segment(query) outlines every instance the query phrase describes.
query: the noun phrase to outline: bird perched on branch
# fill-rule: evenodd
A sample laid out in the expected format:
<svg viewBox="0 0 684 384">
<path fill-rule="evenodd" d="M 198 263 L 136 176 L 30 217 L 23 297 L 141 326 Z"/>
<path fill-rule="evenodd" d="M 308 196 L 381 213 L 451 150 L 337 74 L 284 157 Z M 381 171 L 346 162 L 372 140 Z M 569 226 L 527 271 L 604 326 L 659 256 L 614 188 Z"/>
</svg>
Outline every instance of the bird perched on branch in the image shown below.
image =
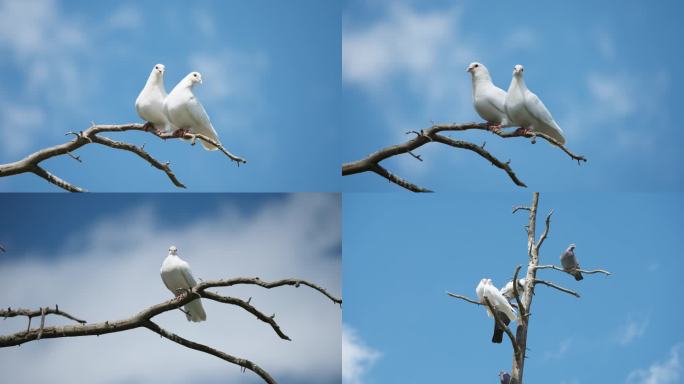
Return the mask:
<svg viewBox="0 0 684 384">
<path fill-rule="evenodd" d="M 488 70 L 482 63 L 474 62 L 467 67 L 466 71 L 471 73 L 472 83 L 472 90 L 473 104 L 476 111 L 487 123 L 490 129 L 496 129 L 508 124 L 508 117 L 505 111 L 505 106 L 506 92 L 493 84 Z"/>
<path fill-rule="evenodd" d="M 164 102 L 164 110 L 169 120 L 176 130 L 173 132 L 180 136 L 186 133 L 200 134 L 208 137 L 219 144 L 218 136 L 203 106 L 195 96 L 192 90 L 196 84 L 202 84 L 202 75 L 198 72 L 191 72 L 175 86 Z M 216 150 L 219 148 L 214 145 L 201 140 L 200 141 L 203 147 L 207 150 Z"/>
<path fill-rule="evenodd" d="M 517 315 L 515 311 L 507 300 L 492 283 L 491 279 L 482 279 L 476 288 L 476 293 L 480 301 L 486 308 L 488 316 L 493 317 L 492 313 L 487 306 L 484 299 L 487 298 L 489 302 L 497 313 L 497 317 L 506 325 L 515 320 Z M 503 339 L 503 334 L 504 330 L 494 318 L 494 332 L 492 338 L 492 343 L 501 343 Z"/>
<path fill-rule="evenodd" d="M 193 287 L 197 284 L 193 276 L 188 263 L 181 259 L 177 253 L 177 247 L 171 246 L 169 249 L 169 254 L 163 262 L 161 269 L 161 278 L 168 289 L 177 296 L 185 289 L 189 289 Z M 184 306 L 186 317 L 188 321 L 199 322 L 206 320 L 206 314 L 199 298 L 190 302 Z"/>
<path fill-rule="evenodd" d="M 578 270 L 580 268 L 579 264 L 574 252 L 575 244 L 570 244 L 568 248 L 561 254 L 560 258 L 561 264 L 564 270 L 574 276 L 576 281 L 579 281 L 583 279 L 582 273 Z"/>
<path fill-rule="evenodd" d="M 519 132 L 526 133 L 530 131 L 543 133 L 553 138 L 561 144 L 565 143 L 563 132 L 553 118 L 548 110 L 536 94 L 532 93 L 527 87 L 523 78 L 524 67 L 521 65 L 516 65 L 513 71 L 513 75 L 505 100 L 505 110 L 512 124 L 521 126 Z"/>
<path fill-rule="evenodd" d="M 499 372 L 500 384 L 510 384 L 511 379 L 511 375 L 508 373 L 504 371 L 501 371 Z"/>
<path fill-rule="evenodd" d="M 514 298 L 513 282 L 511 279 L 500 291 L 500 293 L 509 300 Z M 518 279 L 518 283 L 517 288 L 519 295 L 523 296 L 523 290 L 525 289 L 527 281 L 526 279 Z"/>
<path fill-rule="evenodd" d="M 163 104 L 167 94 L 165 89 L 163 76 L 165 71 L 165 66 L 162 64 L 156 64 L 152 70 L 144 87 L 137 98 L 135 104 L 136 110 L 139 116 L 144 120 L 151 123 L 159 134 L 173 130 L 164 111 Z"/>
</svg>

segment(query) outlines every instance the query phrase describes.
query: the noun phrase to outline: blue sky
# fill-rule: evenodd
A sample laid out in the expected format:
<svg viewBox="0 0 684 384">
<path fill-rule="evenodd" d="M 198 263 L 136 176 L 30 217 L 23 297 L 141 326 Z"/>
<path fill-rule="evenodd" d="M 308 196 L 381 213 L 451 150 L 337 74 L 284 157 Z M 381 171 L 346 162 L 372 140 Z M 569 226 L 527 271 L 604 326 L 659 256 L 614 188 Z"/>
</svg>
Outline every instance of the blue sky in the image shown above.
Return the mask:
<svg viewBox="0 0 684 384">
<path fill-rule="evenodd" d="M 195 276 L 204 280 L 258 275 L 261 279 L 303 278 L 323 286 L 336 296 L 341 296 L 341 202 L 338 194 L 94 194 L 90 195 L 46 194 L 4 194 L 0 200 L 0 211 L 6 219 L 0 223 L 0 242 L 7 251 L 0 254 L 0 302 L 3 306 L 30 308 L 58 304 L 62 309 L 91 322 L 121 319 L 173 297 L 159 278 L 159 269 L 170 245 L 178 246 L 180 256 L 189 262 Z M 224 305 L 203 300 L 208 319 L 201 323 L 189 323 L 179 311 L 166 312 L 154 319 L 161 326 L 184 337 L 254 361 L 282 383 L 340 383 L 341 356 L 341 308 L 314 290 L 287 287 L 269 290 L 252 287 L 222 288 L 223 294 L 246 299 L 252 297 L 251 303 L 265 313 L 275 313 L 282 330 L 292 338 L 291 342 L 280 340 L 270 328 L 243 311 Z M 146 330 L 136 330 L 108 336 L 59 339 L 0 349 L 0 368 L 6 380 L 15 383 L 55 382 L 130 383 L 246 382 L 262 383 L 258 377 L 214 357 L 167 342 Z M 0 333 L 6 334 L 25 329 L 26 319 L 10 318 L 0 323 Z M 50 317 L 46 321 L 47 325 L 69 324 L 68 320 Z M 35 361 L 41 361 L 41 369 L 35 369 Z"/>
<path fill-rule="evenodd" d="M 677 90 L 683 86 L 680 68 L 683 57 L 679 39 L 684 33 L 679 17 L 682 12 L 681 1 L 625 1 L 621 3 L 581 1 L 570 2 L 414 1 L 374 1 L 346 0 L 343 5 L 342 156 L 345 162 L 359 159 L 378 149 L 407 140 L 406 131 L 430 127 L 431 121 L 439 123 L 481 121 L 471 105 L 471 77 L 464 70 L 471 61 L 480 61 L 488 67 L 495 83 L 505 90 L 509 86 L 513 65 L 524 64 L 527 87 L 538 94 L 566 134 L 568 148 L 586 156 L 590 162 L 579 166 L 558 149 L 542 141 L 533 146 L 525 139 L 505 140 L 484 132 L 455 135 L 479 144 L 486 140 L 488 150 L 503 161 L 509 160 L 520 178 L 533 189 L 546 190 L 578 189 L 596 191 L 680 191 L 684 183 L 683 140 L 677 122 L 682 99 Z M 416 150 L 425 160 L 420 162 L 407 155 L 382 162 L 385 167 L 410 181 L 437 191 L 510 190 L 518 189 L 503 172 L 475 154 L 432 144 Z M 344 177 L 343 191 L 399 191 L 398 187 L 372 173 Z"/>
<path fill-rule="evenodd" d="M 168 91 L 191 70 L 203 72 L 204 84 L 194 88 L 228 150 L 249 160 L 247 165 L 239 168 L 217 153 L 210 153 L 177 141 L 165 143 L 149 135 L 134 133 L 110 136 L 141 145 L 161 161 L 169 161 L 177 177 L 193 191 L 339 191 L 338 117 L 340 93 L 340 6 L 338 2 L 302 1 L 285 3 L 278 1 L 227 2 L 223 1 L 123 1 L 111 2 L 37 0 L 29 2 L 0 0 L 0 157 L 0 163 L 15 161 L 36 150 L 66 141 L 65 132 L 87 129 L 91 122 L 112 124 L 140 122 L 133 104 L 155 63 L 166 64 L 165 84 Z M 131 154 L 102 147 L 89 146 L 78 151 L 84 163 L 67 158 L 45 161 L 45 168 L 75 184 L 92 191 L 176 191 L 165 175 Z M 0 179 L 1 191 L 56 191 L 55 187 L 34 176 L 24 175 Z"/>
<path fill-rule="evenodd" d="M 398 194 L 346 194 L 343 198 L 343 257 L 345 307 L 343 344 L 353 353 L 344 357 L 343 367 L 349 367 L 348 384 L 444 382 L 498 383 L 497 372 L 510 369 L 512 354 L 507 338 L 501 346 L 490 343 L 492 323 L 482 308 L 446 296 L 446 290 L 476 298 L 475 288 L 480 279 L 488 276 L 499 287 L 511 278 L 516 264 L 526 265 L 526 213 L 511 214 L 511 207 L 531 202 L 531 192 L 483 193 L 437 194 L 417 197 Z M 684 264 L 680 250 L 684 205 L 678 194 L 542 193 L 540 199 L 540 220 L 553 208 L 551 231 L 541 250 L 541 262 L 558 264 L 559 255 L 569 243 L 577 243 L 576 253 L 584 269 L 604 268 L 613 272 L 613 276 L 592 275 L 579 282 L 558 271 L 540 271 L 538 276 L 580 292 L 581 299 L 538 285 L 532 307 L 526 367 L 526 382 L 563 383 L 678 383 L 684 377 L 682 351 L 684 339 L 678 329 L 682 311 L 678 285 Z"/>
</svg>

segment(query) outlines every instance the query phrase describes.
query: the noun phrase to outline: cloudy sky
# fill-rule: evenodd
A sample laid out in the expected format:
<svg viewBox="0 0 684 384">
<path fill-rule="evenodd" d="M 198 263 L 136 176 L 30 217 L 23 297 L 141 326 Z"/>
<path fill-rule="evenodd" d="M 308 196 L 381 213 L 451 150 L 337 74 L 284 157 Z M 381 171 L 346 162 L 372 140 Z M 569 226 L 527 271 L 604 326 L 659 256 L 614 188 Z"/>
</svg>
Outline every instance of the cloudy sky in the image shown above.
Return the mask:
<svg viewBox="0 0 684 384">
<path fill-rule="evenodd" d="M 470 62 L 480 61 L 488 67 L 495 83 L 504 89 L 509 87 L 513 65 L 523 63 L 528 87 L 540 96 L 566 134 L 568 148 L 587 157 L 590 162 L 579 166 L 558 149 L 542 141 L 534 145 L 523 139 L 503 139 L 481 131 L 457 136 L 479 144 L 486 141 L 486 148 L 503 161 L 512 160 L 511 165 L 523 181 L 542 190 L 574 189 L 579 182 L 585 190 L 630 191 L 680 190 L 684 184 L 682 140 L 677 123 L 682 99 L 676 90 L 684 86 L 680 72 L 683 51 L 677 47 L 684 28 L 679 21 L 683 3 L 674 1 L 624 1 L 619 4 L 586 1 L 551 3 L 539 0 L 519 2 L 464 1 L 379 1 L 347 0 L 343 4 L 342 117 L 343 161 L 357 160 L 378 149 L 408 140 L 404 132 L 429 127 L 432 121 L 439 123 L 481 121 L 472 107 L 470 75 L 464 71 Z M 437 190 L 511 190 L 517 188 L 503 172 L 475 154 L 433 144 L 416 150 L 425 159 L 422 163 L 407 155 L 382 162 L 388 169 L 419 185 Z M 390 191 L 398 189 L 373 173 L 344 177 L 343 190 Z"/>
<path fill-rule="evenodd" d="M 178 246 L 180 255 L 190 263 L 195 277 L 205 280 L 246 276 L 272 280 L 283 278 L 303 278 L 321 285 L 337 296 L 341 296 L 340 270 L 341 266 L 340 196 L 321 194 L 278 195 L 191 195 L 89 195 L 75 198 L 69 194 L 47 195 L 7 195 L 0 199 L 0 210 L 7 219 L 0 222 L 0 242 L 8 251 L 0 254 L 0 301 L 4 306 L 32 308 L 57 304 L 63 309 L 90 322 L 121 319 L 173 297 L 159 278 L 159 269 L 170 245 Z M 278 338 L 270 327 L 238 308 L 204 300 L 208 321 L 190 324 L 180 311 L 167 312 L 155 318 L 159 325 L 184 337 L 254 361 L 281 383 L 339 383 L 341 367 L 341 308 L 316 291 L 305 288 L 284 287 L 270 290 L 256 287 L 240 288 L 224 288 L 220 293 L 245 299 L 252 297 L 251 303 L 266 314 L 273 314 L 285 333 L 293 339 L 289 342 Z M 0 370 L 5 380 L 15 383 L 57 382 L 128 383 L 249 382 L 262 383 L 257 376 L 209 355 L 182 347 L 146 330 L 135 330 L 105 336 L 47 340 L 0 350 Z M 0 332 L 6 335 L 26 328 L 26 320 L 14 318 L 0 322 Z M 64 318 L 48 317 L 48 325 L 69 324 Z"/>
<path fill-rule="evenodd" d="M 65 132 L 87 129 L 92 122 L 107 124 L 140 122 L 133 104 L 155 63 L 166 64 L 165 80 L 167 92 L 190 71 L 197 70 L 203 73 L 204 84 L 194 88 L 228 150 L 249 160 L 246 166 L 238 168 L 218 153 L 209 153 L 179 141 L 164 142 L 141 132 L 110 136 L 141 145 L 161 161 L 170 161 L 173 171 L 193 191 L 335 191 L 339 189 L 338 112 L 340 93 L 340 4 L 308 0 L 287 3 L 265 0 L 242 2 L 208 1 L 115 1 L 106 2 L 39 0 L 0 0 L 0 164 L 18 160 L 31 152 L 66 141 Z M 83 164 L 66 157 L 45 162 L 45 167 L 67 180 L 92 191 L 174 191 L 165 175 L 132 154 L 92 145 L 78 151 Z M 30 174 L 1 179 L 0 191 L 53 191 L 57 188 Z"/>
<path fill-rule="evenodd" d="M 343 363 L 346 384 L 446 382 L 498 383 L 497 372 L 510 369 L 512 354 L 507 338 L 502 345 L 491 344 L 492 321 L 482 308 L 446 296 L 446 290 L 476 298 L 475 287 L 482 278 L 489 277 L 499 287 L 510 279 L 517 264 L 526 264 L 526 213 L 511 214 L 512 206 L 531 202 L 531 193 L 463 193 L 455 195 L 435 194 L 416 199 L 402 194 L 346 194 L 343 199 L 344 292 L 346 301 L 344 314 Z M 580 292 L 581 299 L 539 285 L 532 307 L 525 374 L 528 382 L 559 384 L 581 383 L 680 384 L 684 378 L 684 338 L 679 330 L 683 314 L 679 285 L 684 264 L 681 246 L 683 204 L 679 194 L 542 193 L 540 207 L 542 217 L 553 208 L 551 232 L 541 251 L 542 263 L 558 263 L 560 253 L 574 241 L 580 263 L 585 269 L 604 268 L 613 272 L 613 276 L 591 275 L 578 282 L 562 272 L 541 270 L 538 276 Z"/>
</svg>

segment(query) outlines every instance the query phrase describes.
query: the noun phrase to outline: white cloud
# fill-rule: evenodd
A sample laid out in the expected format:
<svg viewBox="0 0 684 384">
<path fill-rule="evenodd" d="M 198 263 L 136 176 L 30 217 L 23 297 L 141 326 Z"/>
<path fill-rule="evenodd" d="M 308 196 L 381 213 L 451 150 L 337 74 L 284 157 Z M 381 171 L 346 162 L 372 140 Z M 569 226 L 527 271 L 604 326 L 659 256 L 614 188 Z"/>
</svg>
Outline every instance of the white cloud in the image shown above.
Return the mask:
<svg viewBox="0 0 684 384">
<path fill-rule="evenodd" d="M 359 25 L 343 21 L 342 52 L 342 79 L 348 85 L 362 89 L 376 106 L 375 110 L 381 114 L 394 134 L 399 130 L 393 124 L 398 121 L 414 128 L 427 125 L 432 120 L 454 119 L 458 116 L 473 116 L 470 79 L 465 69 L 470 61 L 487 59 L 478 55 L 482 47 L 469 38 L 461 28 L 461 8 L 457 6 L 435 10 L 417 10 L 408 5 L 391 3 L 382 6 L 384 12 L 380 18 L 370 23 Z M 418 99 L 408 109 L 406 102 L 412 98 Z"/>
<path fill-rule="evenodd" d="M 209 12 L 203 9 L 197 9 L 193 8 L 192 17 L 193 15 L 193 21 L 200 32 L 206 37 L 215 37 L 216 33 L 216 25 L 214 19 Z"/>
<path fill-rule="evenodd" d="M 257 116 L 264 107 L 265 98 L 261 97 L 263 74 L 268 70 L 269 64 L 268 56 L 262 52 L 244 52 L 225 48 L 222 52 L 196 52 L 190 55 L 189 62 L 191 68 L 202 73 L 204 83 L 195 91 L 207 109 L 214 125 L 235 132 L 242 130 L 249 130 L 253 123 L 254 116 Z"/>
<path fill-rule="evenodd" d="M 680 359 L 680 354 L 681 344 L 677 344 L 671 349 L 669 358 L 665 361 L 661 362 L 654 362 L 648 369 L 638 369 L 630 373 L 627 378 L 626 383 L 633 384 L 675 384 L 681 382 L 682 374 L 682 363 Z"/>
<path fill-rule="evenodd" d="M 454 32 L 457 15 L 456 10 L 419 13 L 403 5 L 395 5 L 390 8 L 385 19 L 367 28 L 360 30 L 348 27 L 343 30 L 342 57 L 343 79 L 352 83 L 365 84 L 381 82 L 387 77 L 404 72 L 415 75 L 427 74 L 449 51 L 444 51 L 450 40 L 455 39 Z"/>
<path fill-rule="evenodd" d="M 560 343 L 557 349 L 552 351 L 546 351 L 543 357 L 547 360 L 557 360 L 562 358 L 567 352 L 570 348 L 573 342 L 572 338 L 568 338 L 560 342 Z"/>
<path fill-rule="evenodd" d="M 643 336 L 649 324 L 650 320 L 650 316 L 644 316 L 640 319 L 635 319 L 630 315 L 627 322 L 619 328 L 617 336 L 617 342 L 621 345 L 628 345 L 633 341 Z"/>
<path fill-rule="evenodd" d="M 143 23 L 143 16 L 141 10 L 131 4 L 127 4 L 121 6 L 114 11 L 109 18 L 108 23 L 110 28 L 117 29 L 138 29 Z"/>
<path fill-rule="evenodd" d="M 4 151 L 11 155 L 22 153 L 29 147 L 33 141 L 33 136 L 38 134 L 44 126 L 46 120 L 44 112 L 40 108 L 30 105 L 23 105 L 11 102 L 0 102 L 0 115 L 3 119 L 2 123 L 5 128 L 0 130 L 0 140 Z"/>
<path fill-rule="evenodd" d="M 58 303 L 61 308 L 92 322 L 123 318 L 151 305 L 168 299 L 170 295 L 159 278 L 159 268 L 170 243 L 178 246 L 182 257 L 189 261 L 196 277 L 207 279 L 242 276 L 256 276 L 268 280 L 290 277 L 301 277 L 322 285 L 335 295 L 340 295 L 340 256 L 339 199 L 330 195 L 302 194 L 269 204 L 250 216 L 232 206 L 217 206 L 210 216 L 191 222 L 160 223 L 153 208 L 142 206 L 94 224 L 85 232 L 76 234 L 51 251 L 51 255 L 17 255 L 16 261 L 3 263 L 0 275 L 4 287 L 0 301 L 6 306 L 36 307 Z M 304 287 L 267 290 L 255 286 L 218 289 L 224 294 L 251 300 L 252 304 L 267 314 L 274 313 L 283 330 L 294 341 L 284 341 L 277 337 L 270 327 L 239 308 L 204 300 L 208 321 L 189 324 L 179 310 L 163 314 L 154 319 L 162 326 L 182 336 L 253 361 L 277 377 L 287 377 L 296 382 L 309 378 L 339 378 L 341 370 L 341 309 L 322 295 Z M 104 336 L 42 341 L 0 351 L 0 367 L 4 380 L 18 384 L 36 382 L 77 382 L 106 383 L 117 382 L 180 383 L 208 379 L 234 382 L 252 380 L 254 376 L 211 356 L 179 346 L 144 329 Z M 3 324 L 3 333 L 26 328 L 24 319 L 7 319 Z M 69 322 L 50 317 L 48 324 Z M 41 369 L 33 369 L 36 361 L 41 361 Z"/>
<path fill-rule="evenodd" d="M 537 37 L 537 33 L 528 27 L 518 27 L 509 32 L 504 40 L 503 45 L 506 49 L 514 51 L 519 50 L 529 50 L 535 47 L 538 42 Z"/>
<path fill-rule="evenodd" d="M 353 328 L 345 324 L 342 329 L 342 382 L 345 384 L 362 384 L 364 381 L 364 376 L 368 370 L 372 367 L 376 360 L 380 357 L 380 353 L 366 345 Z"/>
<path fill-rule="evenodd" d="M 28 88 L 35 92 L 45 92 L 47 88 L 58 89 L 59 93 L 51 100 L 59 103 L 72 102 L 78 98 L 80 82 L 76 81 L 78 72 L 74 54 L 87 48 L 88 42 L 87 34 L 83 26 L 71 20 L 68 15 L 61 12 L 54 1 L 50 0 L 23 1 L 17 0 L 5 0 L 0 3 L 0 51 L 7 50 L 27 77 Z"/>
<path fill-rule="evenodd" d="M 630 80 L 630 76 L 625 74 L 606 74 L 608 73 L 598 74 L 594 73 L 589 75 L 587 79 L 588 88 L 592 97 L 599 103 L 603 114 L 608 118 L 624 118 L 634 113 L 637 103 L 635 91 L 630 85 L 634 83 Z"/>
</svg>

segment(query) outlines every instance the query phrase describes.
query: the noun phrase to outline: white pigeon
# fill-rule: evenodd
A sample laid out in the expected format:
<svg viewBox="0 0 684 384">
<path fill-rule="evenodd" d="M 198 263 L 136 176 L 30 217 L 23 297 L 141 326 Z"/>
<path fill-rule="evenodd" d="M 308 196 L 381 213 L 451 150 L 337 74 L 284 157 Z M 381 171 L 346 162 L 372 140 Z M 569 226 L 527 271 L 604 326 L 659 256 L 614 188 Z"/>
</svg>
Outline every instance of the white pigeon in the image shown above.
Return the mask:
<svg viewBox="0 0 684 384">
<path fill-rule="evenodd" d="M 177 249 L 174 245 L 169 248 L 169 253 L 163 263 L 160 271 L 162 280 L 168 289 L 177 296 L 180 292 L 178 290 L 191 288 L 197 284 L 192 274 L 188 263 L 180 258 L 177 254 Z M 199 298 L 190 302 L 184 306 L 186 316 L 188 321 L 197 322 L 206 321 L 206 314 Z"/>
<path fill-rule="evenodd" d="M 163 104 L 167 94 L 164 84 L 163 76 L 165 71 L 165 66 L 162 64 L 156 64 L 152 70 L 144 87 L 138 96 L 135 103 L 136 110 L 139 116 L 144 120 L 152 123 L 156 131 L 161 133 L 173 130 L 164 112 Z"/>
<path fill-rule="evenodd" d="M 513 299 L 514 297 L 513 282 L 511 279 L 500 291 L 501 294 L 508 299 Z M 522 299 L 523 293 L 524 288 L 525 290 L 526 284 L 526 279 L 519 279 L 518 282 L 518 292 Z"/>
<path fill-rule="evenodd" d="M 483 298 L 487 298 L 494 309 L 502 313 L 511 321 L 515 320 L 517 315 L 515 311 L 508 301 L 499 291 L 492 283 L 491 279 L 485 279 L 486 281 L 483 288 Z M 489 312 L 489 308 L 487 308 L 488 315 L 491 316 L 493 315 Z M 482 303 L 484 304 L 484 299 L 481 299 Z"/>
<path fill-rule="evenodd" d="M 192 91 L 193 86 L 198 83 L 202 85 L 202 78 L 200 72 L 191 72 L 175 86 L 164 102 L 164 110 L 169 120 L 173 125 L 176 130 L 176 134 L 181 135 L 187 132 L 204 135 L 219 143 L 218 136 L 203 106 L 195 96 Z M 217 147 L 200 139 L 201 143 L 206 150 L 217 150 Z"/>
<path fill-rule="evenodd" d="M 474 62 L 467 67 L 466 71 L 471 73 L 472 83 L 472 95 L 474 108 L 481 118 L 487 121 L 490 128 L 497 128 L 509 124 L 509 120 L 505 110 L 505 106 L 506 92 L 493 84 L 487 68 L 482 63 Z"/>
<path fill-rule="evenodd" d="M 553 118 L 548 110 L 537 95 L 528 90 L 523 78 L 524 67 L 521 65 L 515 65 L 513 72 L 513 76 L 507 94 L 505 101 L 505 110 L 512 124 L 521 126 L 522 132 L 530 131 L 543 133 L 553 138 L 561 144 L 565 143 L 563 132 Z"/>
</svg>

